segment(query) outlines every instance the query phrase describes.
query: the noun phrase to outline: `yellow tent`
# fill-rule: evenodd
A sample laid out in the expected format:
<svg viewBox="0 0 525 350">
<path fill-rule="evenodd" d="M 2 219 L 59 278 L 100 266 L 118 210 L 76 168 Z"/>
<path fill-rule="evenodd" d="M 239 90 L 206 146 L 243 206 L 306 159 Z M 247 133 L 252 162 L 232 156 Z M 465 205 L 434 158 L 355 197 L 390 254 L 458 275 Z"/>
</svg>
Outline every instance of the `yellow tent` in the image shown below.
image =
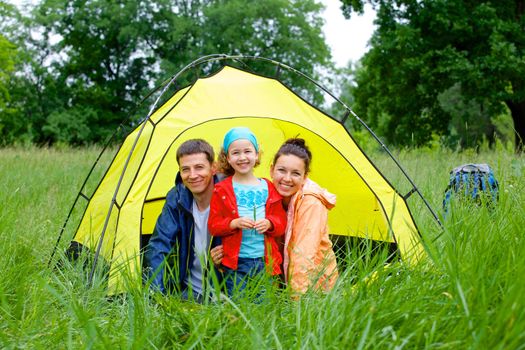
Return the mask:
<svg viewBox="0 0 525 350">
<path fill-rule="evenodd" d="M 411 262 L 419 260 L 423 252 L 418 232 L 404 199 L 388 182 L 357 145 L 343 125 L 304 100 L 276 79 L 260 76 L 227 65 L 214 74 L 197 80 L 191 85 L 178 91 L 131 132 L 125 140 L 88 204 L 73 241 L 96 252 L 110 265 L 109 294 L 123 290 L 123 273 L 139 274 L 141 263 L 139 254 L 141 237 L 152 233 L 167 193 L 173 185 L 178 168 L 175 153 L 181 143 L 192 138 L 204 138 L 218 150 L 225 132 L 235 126 L 246 126 L 255 132 L 263 152 L 261 165 L 256 170 L 257 175 L 267 177 L 272 156 L 285 139 L 298 135 L 306 139 L 313 154 L 312 170 L 310 178 L 337 195 L 337 206 L 329 213 L 329 224 L 332 234 L 361 237 L 396 243 L 402 258 Z"/>
</svg>

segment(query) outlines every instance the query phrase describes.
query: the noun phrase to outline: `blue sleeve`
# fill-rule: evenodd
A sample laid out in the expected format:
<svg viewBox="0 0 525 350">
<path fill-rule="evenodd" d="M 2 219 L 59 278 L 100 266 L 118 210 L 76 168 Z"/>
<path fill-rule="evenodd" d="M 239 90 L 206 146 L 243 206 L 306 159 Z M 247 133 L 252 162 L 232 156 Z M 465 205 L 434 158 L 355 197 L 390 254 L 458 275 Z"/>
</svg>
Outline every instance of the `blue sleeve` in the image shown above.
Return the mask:
<svg viewBox="0 0 525 350">
<path fill-rule="evenodd" d="M 148 273 L 148 277 L 151 281 L 151 287 L 165 294 L 164 273 L 164 268 L 165 260 L 177 241 L 180 229 L 180 224 L 178 221 L 177 210 L 176 189 L 175 187 L 168 192 L 164 206 L 160 215 L 157 220 L 155 228 L 148 245 L 146 252 L 147 265 L 151 268 Z"/>
</svg>

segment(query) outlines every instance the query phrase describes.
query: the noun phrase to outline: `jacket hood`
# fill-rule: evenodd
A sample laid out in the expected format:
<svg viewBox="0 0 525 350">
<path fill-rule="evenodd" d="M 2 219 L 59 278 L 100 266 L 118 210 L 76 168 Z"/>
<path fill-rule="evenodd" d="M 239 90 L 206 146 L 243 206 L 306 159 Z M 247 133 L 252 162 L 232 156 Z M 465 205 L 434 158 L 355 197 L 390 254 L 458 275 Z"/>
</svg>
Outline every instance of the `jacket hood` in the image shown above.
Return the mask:
<svg viewBox="0 0 525 350">
<path fill-rule="evenodd" d="M 314 196 L 318 199 L 324 204 L 327 209 L 331 209 L 335 206 L 336 202 L 336 195 L 331 193 L 327 190 L 321 187 L 316 183 L 308 178 L 304 184 L 302 191 L 303 191 L 302 195 L 310 195 Z"/>
</svg>

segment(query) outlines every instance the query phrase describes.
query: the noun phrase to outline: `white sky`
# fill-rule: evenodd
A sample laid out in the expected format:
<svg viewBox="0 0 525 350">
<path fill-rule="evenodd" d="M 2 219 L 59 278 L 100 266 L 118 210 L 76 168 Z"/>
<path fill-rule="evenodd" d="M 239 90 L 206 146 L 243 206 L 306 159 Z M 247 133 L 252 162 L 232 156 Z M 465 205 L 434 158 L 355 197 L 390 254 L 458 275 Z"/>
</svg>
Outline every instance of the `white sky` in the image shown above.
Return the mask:
<svg viewBox="0 0 525 350">
<path fill-rule="evenodd" d="M 367 4 L 365 7 L 365 12 L 361 17 L 353 13 L 350 20 L 345 19 L 340 8 L 342 4 L 340 0 L 321 0 L 325 7 L 324 18 L 325 19 L 324 32 L 327 44 L 331 47 L 333 59 L 338 67 L 346 66 L 349 60 L 355 62 L 361 58 L 368 49 L 367 44 L 372 35 L 374 28 L 373 22 L 376 16 L 374 10 Z"/>
</svg>

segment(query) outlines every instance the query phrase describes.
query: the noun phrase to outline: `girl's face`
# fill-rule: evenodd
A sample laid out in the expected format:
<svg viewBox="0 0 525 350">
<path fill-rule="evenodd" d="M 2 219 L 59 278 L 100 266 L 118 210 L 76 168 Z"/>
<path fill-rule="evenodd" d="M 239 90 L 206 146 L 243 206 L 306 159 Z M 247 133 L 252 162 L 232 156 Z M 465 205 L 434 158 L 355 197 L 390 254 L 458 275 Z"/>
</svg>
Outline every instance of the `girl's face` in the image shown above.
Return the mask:
<svg viewBox="0 0 525 350">
<path fill-rule="evenodd" d="M 249 140 L 245 139 L 238 139 L 230 144 L 228 151 L 227 158 L 228 162 L 232 167 L 236 174 L 243 175 L 248 174 L 252 172 L 256 162 L 258 158 L 258 154 L 255 149 L 253 145 Z"/>
<path fill-rule="evenodd" d="M 307 177 L 305 173 L 305 165 L 304 160 L 294 155 L 288 154 L 290 155 L 283 155 L 278 158 L 276 162 L 271 168 L 271 176 L 275 187 L 281 196 L 282 196 L 287 200 L 301 189 Z"/>
</svg>

